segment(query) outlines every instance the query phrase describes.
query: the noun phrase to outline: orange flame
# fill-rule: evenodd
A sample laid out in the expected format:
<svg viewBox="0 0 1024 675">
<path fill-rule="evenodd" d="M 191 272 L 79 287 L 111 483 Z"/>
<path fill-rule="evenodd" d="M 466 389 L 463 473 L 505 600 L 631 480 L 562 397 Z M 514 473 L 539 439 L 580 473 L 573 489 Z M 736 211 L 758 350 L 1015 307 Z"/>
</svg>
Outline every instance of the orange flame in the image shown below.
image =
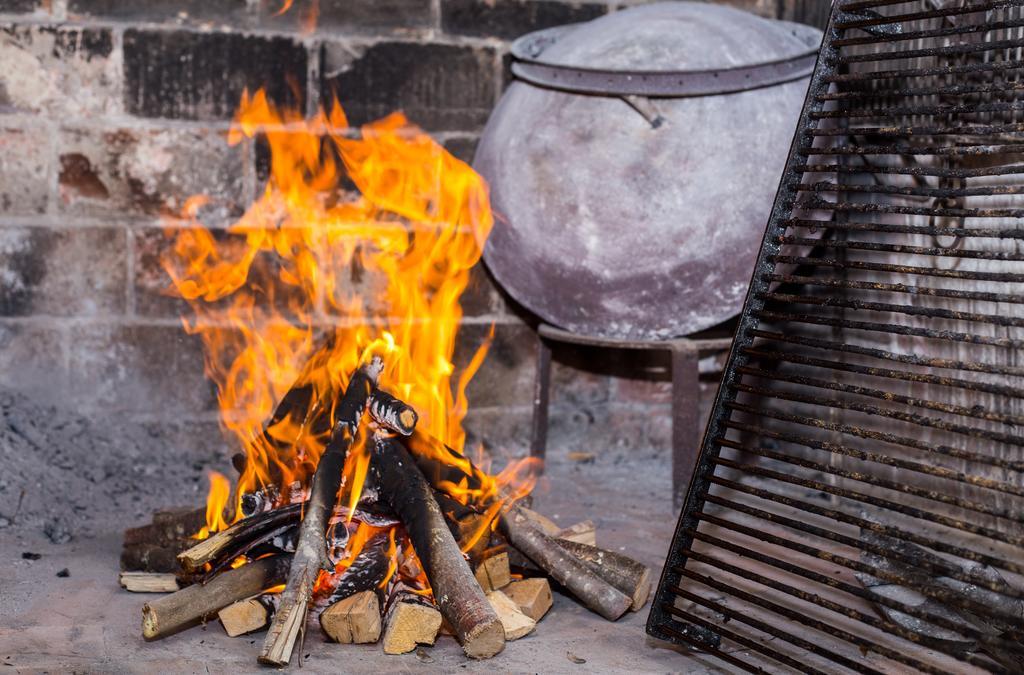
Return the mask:
<svg viewBox="0 0 1024 675">
<path fill-rule="evenodd" d="M 201 540 L 209 537 L 210 533 L 218 531 L 228 526 L 224 513 L 230 497 L 231 488 L 229 480 L 223 475 L 215 471 L 210 471 L 209 476 L 210 485 L 208 493 L 206 509 L 206 526 L 201 529 L 196 538 Z"/>
</svg>

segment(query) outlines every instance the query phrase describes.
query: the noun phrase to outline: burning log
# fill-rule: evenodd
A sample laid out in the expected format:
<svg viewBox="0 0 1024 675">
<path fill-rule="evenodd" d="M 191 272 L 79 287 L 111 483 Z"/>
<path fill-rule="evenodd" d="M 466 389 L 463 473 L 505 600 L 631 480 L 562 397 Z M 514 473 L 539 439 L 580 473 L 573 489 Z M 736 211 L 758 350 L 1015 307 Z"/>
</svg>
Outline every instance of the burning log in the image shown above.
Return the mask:
<svg viewBox="0 0 1024 675">
<path fill-rule="evenodd" d="M 413 432 L 418 420 L 418 415 L 412 407 L 388 393 L 377 389 L 372 395 L 369 404 L 369 411 L 372 418 L 377 424 L 404 436 L 410 436 Z"/>
<path fill-rule="evenodd" d="M 646 602 L 651 588 L 650 571 L 645 565 L 627 556 L 611 551 L 569 540 L 559 540 L 558 544 L 617 589 L 631 598 L 631 611 L 638 611 Z"/>
<path fill-rule="evenodd" d="M 381 613 L 378 593 L 373 590 L 364 590 L 336 602 L 321 613 L 319 620 L 324 633 L 334 642 L 352 644 L 373 643 L 379 641 L 381 634 Z"/>
<path fill-rule="evenodd" d="M 331 513 L 337 500 L 345 461 L 369 398 L 383 369 L 383 362 L 378 356 L 369 363 L 362 366 L 353 374 L 348 386 L 337 407 L 337 423 L 312 479 L 310 496 L 301 527 L 297 546 L 286 587 L 281 597 L 281 603 L 264 643 L 259 659 L 261 663 L 280 666 L 288 663 L 299 631 L 303 629 L 313 586 L 321 570 L 333 570 L 326 546 L 326 531 Z"/>
<path fill-rule="evenodd" d="M 471 565 L 475 565 L 483 559 L 489 542 L 489 522 L 485 515 L 455 500 L 442 491 L 434 490 L 434 496 L 438 503 L 460 548 L 468 558 Z"/>
<path fill-rule="evenodd" d="M 554 539 L 545 534 L 515 507 L 500 516 L 500 527 L 510 543 L 592 610 L 609 620 L 616 620 L 632 606 L 632 599 L 606 581 L 593 570 L 574 556 Z"/>
<path fill-rule="evenodd" d="M 173 633 L 197 621 L 208 618 L 223 608 L 235 602 L 258 594 L 282 582 L 286 577 L 291 560 L 286 556 L 278 556 L 259 560 L 219 574 L 204 585 L 193 585 L 143 605 L 143 634 L 146 639 L 156 639 Z"/>
<path fill-rule="evenodd" d="M 472 658 L 488 658 L 500 652 L 504 646 L 504 632 L 499 619 L 489 604 L 450 531 L 430 486 L 403 445 L 394 439 L 379 437 L 375 440 L 372 467 L 379 487 L 402 522 L 427 575 L 442 615 L 452 628 L 465 653 Z"/>
<path fill-rule="evenodd" d="M 401 654 L 410 652 L 420 644 L 433 645 L 442 623 L 442 615 L 436 606 L 425 597 L 406 589 L 399 582 L 388 603 L 384 618 L 383 652 L 387 654 Z M 495 619 L 499 628 L 501 624 Z"/>
<path fill-rule="evenodd" d="M 187 573 L 199 572 L 205 564 L 224 559 L 231 560 L 241 553 L 242 549 L 254 542 L 258 542 L 266 535 L 277 531 L 283 526 L 293 525 L 301 516 L 302 504 L 294 504 L 255 515 L 240 521 L 200 542 L 179 554 L 176 559 Z"/>
</svg>

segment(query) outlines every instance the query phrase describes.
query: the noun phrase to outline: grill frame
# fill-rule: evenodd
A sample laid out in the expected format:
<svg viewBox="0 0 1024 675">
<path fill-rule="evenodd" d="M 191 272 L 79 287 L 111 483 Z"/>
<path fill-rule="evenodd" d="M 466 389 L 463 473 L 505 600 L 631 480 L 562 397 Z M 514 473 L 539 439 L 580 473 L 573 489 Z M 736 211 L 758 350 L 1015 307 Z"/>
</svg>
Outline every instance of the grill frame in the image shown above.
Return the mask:
<svg viewBox="0 0 1024 675">
<path fill-rule="evenodd" d="M 895 23 L 863 12 L 891 9 L 896 6 L 915 6 L 895 14 L 917 15 L 914 21 L 975 14 L 981 11 L 1023 7 L 1024 3 L 1017 0 L 974 2 L 970 0 L 966 10 L 958 5 L 949 5 L 930 10 L 920 10 L 927 2 L 904 0 L 847 1 L 833 4 L 832 13 L 811 79 L 781 182 L 772 209 L 736 333 L 701 446 L 699 455 L 648 619 L 647 632 L 656 638 L 706 651 L 734 666 L 747 670 L 758 668 L 749 660 L 722 649 L 724 640 L 747 650 L 769 667 L 807 672 L 823 672 L 812 665 L 727 626 L 726 621 L 744 619 L 746 626 L 766 635 L 787 634 L 791 645 L 851 671 L 876 672 L 877 664 L 824 647 L 805 635 L 813 631 L 860 648 L 863 654 L 881 655 L 893 663 L 925 672 L 943 672 L 943 657 L 929 660 L 914 653 L 908 655 L 899 651 L 901 646 L 920 647 L 942 652 L 933 641 L 922 640 L 911 631 L 890 631 L 883 626 L 893 623 L 880 614 L 881 620 L 854 609 L 836 606 L 825 609 L 870 627 L 872 619 L 894 638 L 892 645 L 865 639 L 840 627 L 812 619 L 798 622 L 790 615 L 792 610 L 780 605 L 767 610 L 786 622 L 783 628 L 740 614 L 723 604 L 706 607 L 729 619 L 710 618 L 676 606 L 677 598 L 692 602 L 704 597 L 691 590 L 696 584 L 735 597 L 746 592 L 689 568 L 690 562 L 702 562 L 706 555 L 693 550 L 696 540 L 722 548 L 730 542 L 716 538 L 700 528 L 702 521 L 722 524 L 723 518 L 704 512 L 709 502 L 721 506 L 730 500 L 712 493 L 713 485 L 757 498 L 757 488 L 716 474 L 716 468 L 736 469 L 740 464 L 735 460 L 722 458 L 722 448 L 752 452 L 763 459 L 780 459 L 792 463 L 806 460 L 781 453 L 776 458 L 762 448 L 749 448 L 728 438 L 728 432 L 746 425 L 747 431 L 779 433 L 756 421 L 759 410 L 746 405 L 738 399 L 741 393 L 779 394 L 771 391 L 752 392 L 744 377 L 765 369 L 759 366 L 764 350 L 758 350 L 754 343 L 772 332 L 774 339 L 807 339 L 803 334 L 788 335 L 768 320 L 795 316 L 791 313 L 781 315 L 770 307 L 770 301 L 818 302 L 810 295 L 779 294 L 777 284 L 793 280 L 795 273 L 787 273 L 779 266 L 804 264 L 808 261 L 784 253 L 796 245 L 821 246 L 821 241 L 794 240 L 794 223 L 810 222 L 810 218 L 794 216 L 794 212 L 815 208 L 846 214 L 884 213 L 933 216 L 937 218 L 961 218 L 960 227 L 935 226 L 929 229 L 908 224 L 900 225 L 876 223 L 874 228 L 861 231 L 886 231 L 890 234 L 973 237 L 985 232 L 999 239 L 1024 239 L 1024 228 L 993 227 L 987 228 L 966 228 L 963 218 L 1023 217 L 1024 208 L 966 209 L 948 205 L 923 209 L 888 205 L 880 200 L 877 206 L 862 202 L 841 202 L 840 193 L 866 192 L 882 198 L 907 193 L 905 189 L 888 192 L 885 185 L 866 190 L 841 183 L 845 175 L 862 173 L 936 177 L 961 182 L 981 176 L 1011 176 L 1024 173 L 1024 163 L 993 167 L 933 166 L 919 163 L 906 167 L 870 167 L 852 166 L 842 160 L 860 154 L 851 150 L 832 151 L 812 145 L 815 139 L 849 138 L 843 147 L 865 148 L 853 137 L 869 135 L 850 131 L 842 123 L 879 115 L 844 115 L 844 110 L 827 110 L 829 105 L 840 106 L 843 101 L 856 101 L 849 110 L 867 109 L 870 114 L 871 92 L 841 90 L 842 85 L 876 79 L 893 81 L 894 85 L 885 91 L 893 99 L 904 99 L 909 103 L 897 105 L 890 103 L 883 110 L 892 109 L 902 117 L 910 114 L 954 117 L 961 113 L 986 112 L 969 103 L 958 108 L 947 106 L 916 106 L 911 103 L 916 96 L 961 96 L 977 93 L 1003 97 L 990 106 L 993 113 L 1009 112 L 1016 120 L 1011 124 L 896 124 L 876 129 L 873 135 L 879 154 L 894 154 L 893 149 L 907 150 L 897 142 L 918 135 L 929 135 L 931 146 L 913 145 L 910 156 L 919 158 L 926 154 L 944 157 L 966 157 L 993 154 L 996 146 L 943 143 L 954 131 L 961 137 L 969 139 L 974 135 L 1014 134 L 1004 145 L 1015 146 L 1022 144 L 1018 151 L 1024 153 L 1024 127 L 1014 113 L 1024 107 L 1024 74 L 1008 89 L 1000 89 L 994 84 L 978 80 L 977 74 L 1021 70 L 1024 66 L 1019 53 L 1024 46 L 1024 14 L 983 25 L 967 23 L 936 29 L 921 29 L 900 34 L 882 32 L 878 28 Z M 863 290 L 872 290 L 959 299 L 1024 303 L 1024 294 L 994 294 L 936 287 L 940 279 L 1018 283 L 1024 282 L 1024 266 L 1017 272 L 967 272 L 951 269 L 895 265 L 870 271 L 888 274 L 909 274 L 922 281 L 912 288 L 900 283 L 879 287 L 872 282 L 851 280 Z M 819 608 L 831 601 L 813 594 L 818 587 L 837 588 L 851 595 L 860 589 L 838 577 L 821 574 L 808 567 L 796 566 L 752 549 L 733 552 L 747 559 L 752 559 L 805 578 L 809 583 L 803 588 L 782 584 L 772 578 L 760 576 L 748 566 L 732 564 L 740 577 L 755 580 L 776 592 L 800 598 L 799 593 L 806 593 Z M 908 39 L 940 39 L 939 47 L 907 50 L 915 57 L 951 58 L 953 62 L 934 67 L 894 67 L 870 72 L 850 70 L 851 64 L 882 63 L 894 59 L 890 54 L 859 54 L 852 57 L 841 53 L 844 47 L 868 45 L 877 49 Z M 1001 434 L 991 431 L 968 448 L 931 447 L 918 439 L 922 451 L 945 453 L 966 461 L 991 461 L 1006 472 L 1017 472 L 1016 482 L 989 481 L 1000 491 L 1016 487 L 1015 497 L 1024 496 L 1024 485 L 1021 481 L 1024 462 L 986 455 L 984 443 L 1009 441 L 1021 446 L 1019 435 L 1011 431 Z M 808 556 L 828 561 L 831 554 L 813 538 L 834 540 L 835 532 L 821 532 L 819 527 L 798 521 L 789 522 L 775 511 L 766 509 L 752 516 L 769 524 L 787 528 L 786 547 Z M 949 360 L 908 354 L 886 354 L 883 350 L 871 350 L 844 340 L 833 347 L 859 349 L 867 356 L 884 359 L 882 369 L 892 373 L 949 386 L 958 379 L 940 374 L 922 374 L 899 366 L 907 363 L 921 367 L 950 369 Z M 1016 60 L 980 63 L 956 63 L 956 57 L 996 49 L 991 43 L 971 42 L 942 45 L 941 38 L 981 36 L 1002 29 L 1017 30 L 1019 36 L 1001 42 L 1018 51 Z M 967 332 L 953 334 L 941 325 L 936 328 L 894 325 L 889 327 L 893 333 L 927 341 L 937 337 L 1013 349 L 1024 347 L 1024 338 L 988 337 Z M 1016 574 L 1024 574 L 1024 565 L 1005 566 L 1002 558 L 923 535 L 909 541 L 946 555 L 979 562 L 998 563 L 998 567 Z M 912 307 L 907 303 L 894 310 L 928 319 L 985 322 L 1014 327 L 1024 326 L 1024 321 L 1015 316 L 985 315 Z M 1018 512 L 1024 500 L 1013 501 L 1013 508 L 1000 511 L 984 503 L 973 503 L 953 494 L 938 494 L 927 497 L 936 502 L 1000 517 L 1009 517 L 1020 523 Z M 1024 539 L 985 528 L 950 516 L 942 526 L 989 537 L 1002 537 L 1000 541 L 1014 545 L 1024 561 Z M 841 509 L 822 507 L 814 515 L 878 533 L 881 538 L 895 535 L 893 528 L 883 525 L 873 530 L 873 522 L 865 524 Z M 840 290 L 849 279 L 842 273 L 863 268 L 842 256 L 851 246 L 834 242 L 837 254 L 825 259 L 839 275 L 823 279 Z M 906 255 L 966 258 L 983 256 L 984 252 L 959 251 L 957 256 L 941 246 L 929 251 L 917 247 L 888 249 L 876 247 L 872 250 Z M 832 431 L 885 444 L 892 442 L 892 433 L 832 422 Z M 886 406 L 885 392 L 880 386 L 871 394 L 854 393 L 883 401 L 878 404 L 863 404 L 862 412 L 884 418 L 901 419 L 895 405 Z M 1022 377 L 1024 370 L 1013 366 L 971 363 L 958 372 L 985 372 L 1008 377 Z M 962 185 L 958 187 L 920 188 L 921 196 L 947 200 L 971 196 Z M 1001 665 L 988 657 L 961 653 L 958 661 L 948 661 L 1000 673 Z M 892 311 L 896 305 L 848 300 L 846 306 L 835 303 L 824 304 L 855 312 Z M 994 395 L 1024 398 L 1024 390 L 1009 386 L 989 385 L 963 379 L 966 388 L 974 390 L 980 385 Z M 812 169 L 835 170 L 836 183 L 817 187 L 803 180 Z M 804 438 L 829 455 L 864 452 L 846 444 L 829 444 L 815 438 Z M 806 480 L 788 476 L 791 481 L 805 481 L 803 486 L 830 494 L 833 499 L 846 497 L 837 491 L 850 491 L 825 481 L 808 485 Z M 924 561 L 914 558 L 914 565 L 922 565 L 935 574 L 956 574 L 962 570 L 931 559 Z M 889 548 L 861 540 L 839 542 L 862 550 L 876 548 L 886 560 L 898 558 Z M 940 76 L 964 76 L 949 86 L 915 85 L 914 78 Z M 841 218 L 828 223 L 828 227 L 855 232 L 863 224 Z M 745 535 L 769 544 L 776 535 L 766 531 L 751 531 Z M 894 503 L 881 507 L 917 518 L 905 504 Z M 785 495 L 770 493 L 765 498 L 774 506 L 787 507 Z M 798 316 L 826 326 L 830 318 L 806 312 Z M 979 194 L 1019 194 L 1024 188 L 1023 177 L 1007 192 L 983 192 Z M 844 319 L 835 328 L 842 330 L 859 330 L 858 325 L 872 322 L 850 322 Z M 830 203 L 818 197 L 830 187 L 835 189 L 836 203 Z M 847 478 L 841 472 L 851 473 L 846 468 L 827 465 L 833 477 Z M 1024 260 L 1023 255 L 983 258 L 1014 261 Z M 836 396 L 837 407 L 849 410 L 849 397 L 841 399 Z M 874 482 L 870 485 L 885 488 L 883 476 L 869 476 Z M 880 451 L 871 461 L 890 461 L 892 457 Z M 835 380 L 824 384 L 869 389 Z M 732 510 L 749 509 L 749 505 L 733 501 Z M 945 598 L 947 602 L 964 602 L 961 596 L 952 595 Z M 744 601 L 755 604 L 772 601 L 751 597 Z M 746 421 L 736 422 L 737 413 L 749 413 Z M 804 540 L 794 541 L 793 532 L 803 533 Z M 915 588 L 910 581 L 895 574 L 909 588 Z M 991 647 L 1007 646 L 993 638 Z M 828 128 L 816 126 L 825 122 L 837 124 Z M 969 474 L 969 480 L 986 478 Z M 912 357 L 911 361 L 900 361 L 898 357 Z M 853 365 L 854 374 L 864 367 Z M 822 461 L 812 468 L 827 467 Z M 1020 422 L 1019 416 L 1012 416 L 1014 424 Z M 784 418 L 774 417 L 775 422 L 786 422 Z M 716 561 L 715 567 L 722 569 L 722 561 Z M 902 73 L 903 80 L 889 73 Z M 1024 631 L 1024 623 L 1013 628 Z M 810 164 L 811 157 L 817 157 L 817 163 Z M 869 596 L 870 601 L 877 602 L 877 596 Z M 969 409 L 955 414 L 971 414 Z M 868 495 L 868 499 L 878 501 L 878 497 Z M 814 422 L 830 423 L 824 418 Z M 774 476 L 773 481 L 787 478 Z M 907 540 L 901 532 L 899 539 Z"/>
</svg>

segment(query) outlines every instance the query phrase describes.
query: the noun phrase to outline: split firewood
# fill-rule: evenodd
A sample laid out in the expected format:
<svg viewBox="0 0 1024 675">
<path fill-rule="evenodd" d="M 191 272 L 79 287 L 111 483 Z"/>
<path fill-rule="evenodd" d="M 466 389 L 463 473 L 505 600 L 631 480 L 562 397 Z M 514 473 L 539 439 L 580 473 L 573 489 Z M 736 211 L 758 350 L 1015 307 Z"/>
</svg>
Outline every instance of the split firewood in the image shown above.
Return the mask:
<svg viewBox="0 0 1024 675">
<path fill-rule="evenodd" d="M 383 651 L 387 654 L 404 654 L 412 651 L 420 644 L 433 645 L 442 623 L 442 615 L 436 606 L 426 598 L 409 590 L 398 590 L 392 594 L 385 612 L 384 620 Z"/>
<path fill-rule="evenodd" d="M 547 579 L 539 577 L 514 581 L 502 591 L 524 614 L 536 622 L 542 618 L 553 605 L 553 599 L 550 585 Z"/>
<path fill-rule="evenodd" d="M 487 599 L 499 617 L 505 632 L 505 639 L 509 641 L 515 640 L 525 636 L 532 632 L 536 625 L 535 621 L 520 610 L 516 603 L 499 590 L 487 592 Z"/>
<path fill-rule="evenodd" d="M 542 514 L 538 512 L 523 506 L 519 506 L 518 513 L 548 536 L 555 537 L 563 530 L 557 523 Z"/>
<path fill-rule="evenodd" d="M 126 571 L 119 574 L 119 584 L 128 592 L 151 593 L 166 593 L 178 591 L 180 587 L 175 574 L 167 573 L 157 573 L 135 572 Z"/>
<path fill-rule="evenodd" d="M 371 464 L 378 486 L 403 524 L 426 574 L 441 612 L 453 629 L 466 654 L 473 658 L 488 658 L 500 652 L 504 645 L 504 633 L 499 620 L 483 593 L 452 534 L 430 486 L 403 445 L 394 439 L 376 436 Z"/>
<path fill-rule="evenodd" d="M 646 602 L 651 589 L 650 570 L 645 565 L 625 555 L 576 542 L 561 540 L 559 544 L 617 589 L 631 598 L 631 609 L 637 612 Z"/>
<path fill-rule="evenodd" d="M 259 560 L 219 574 L 204 585 L 195 584 L 146 604 L 143 608 L 143 635 L 147 640 L 166 636 L 197 621 L 208 618 L 224 607 L 233 603 L 255 595 L 283 582 L 287 574 L 291 560 L 289 556 L 278 556 Z"/>
<path fill-rule="evenodd" d="M 326 536 L 330 515 L 338 498 L 344 465 L 351 445 L 357 434 L 359 425 L 368 400 L 383 368 L 383 361 L 375 356 L 371 362 L 360 367 L 353 375 L 345 392 L 337 405 L 337 423 L 312 479 L 310 496 L 300 530 L 299 538 L 285 590 L 282 594 L 279 608 L 265 640 L 259 659 L 261 663 L 282 666 L 289 662 L 299 631 L 303 629 L 314 583 L 322 570 L 332 571 L 333 567 L 327 551 Z"/>
<path fill-rule="evenodd" d="M 591 546 L 596 546 L 596 528 L 594 524 L 591 520 L 586 520 L 569 527 L 559 530 L 554 536 L 558 539 L 584 544 Z"/>
<path fill-rule="evenodd" d="M 232 604 L 218 611 L 217 615 L 228 637 L 237 637 L 264 628 L 270 620 L 271 612 L 267 604 L 256 598 L 250 598 Z"/>
<path fill-rule="evenodd" d="M 375 590 L 365 590 L 349 596 L 331 605 L 320 614 L 319 620 L 324 633 L 334 642 L 352 644 L 373 643 L 379 640 L 381 633 L 381 612 L 378 594 Z"/>
<path fill-rule="evenodd" d="M 388 393 L 377 389 L 371 396 L 369 403 L 369 411 L 372 418 L 377 424 L 404 436 L 410 436 L 415 429 L 418 419 L 418 415 L 412 407 Z"/>
<path fill-rule="evenodd" d="M 500 525 L 508 541 L 589 608 L 609 620 L 616 620 L 630 608 L 633 599 L 617 589 L 560 545 L 557 540 L 545 534 L 520 512 L 519 507 L 514 507 L 501 516 Z"/>
<path fill-rule="evenodd" d="M 508 585 L 511 581 L 509 562 L 509 555 L 505 552 L 500 552 L 485 559 L 476 569 L 475 576 L 481 587 L 485 592 L 499 590 Z"/>
</svg>

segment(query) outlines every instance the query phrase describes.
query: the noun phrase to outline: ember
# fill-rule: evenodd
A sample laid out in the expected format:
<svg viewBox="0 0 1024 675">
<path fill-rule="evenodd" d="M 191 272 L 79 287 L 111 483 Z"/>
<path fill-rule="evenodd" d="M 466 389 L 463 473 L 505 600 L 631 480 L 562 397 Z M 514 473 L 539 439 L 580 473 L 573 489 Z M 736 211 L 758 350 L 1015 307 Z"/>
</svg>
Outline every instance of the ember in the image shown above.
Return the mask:
<svg viewBox="0 0 1024 675">
<path fill-rule="evenodd" d="M 460 299 L 493 223 L 484 180 L 397 113 L 353 131 L 339 106 L 309 118 L 278 108 L 260 91 L 243 97 L 230 140 L 258 137 L 269 145 L 271 170 L 266 189 L 221 239 L 201 223 L 206 200 L 201 195 L 189 200 L 184 215 L 191 227 L 177 229 L 173 248 L 163 261 L 176 293 L 191 303 L 184 329 L 203 338 L 208 375 L 218 387 L 221 419 L 245 450 L 233 459 L 239 475 L 233 489 L 226 478 L 213 472 L 202 527 L 181 542 L 174 570 L 183 589 L 143 607 L 143 634 L 156 639 L 219 612 L 228 633 L 239 634 L 270 625 L 258 661 L 273 665 L 287 665 L 309 619 L 318 617 L 326 634 L 338 642 L 382 641 L 385 653 L 403 653 L 434 640 L 443 623 L 471 658 L 489 658 L 502 650 L 506 640 L 526 636 L 550 604 L 550 589 L 538 572 L 549 575 L 592 610 L 611 621 L 645 603 L 650 584 L 646 568 L 624 556 L 566 539 L 517 503 L 532 491 L 540 460 L 520 459 L 493 474 L 481 447 L 474 463 L 465 453 L 466 386 L 487 355 L 489 337 L 456 380 L 452 361 L 461 312 Z M 508 552 L 521 551 L 516 561 L 536 579 L 513 583 Z M 382 279 L 372 290 L 353 291 L 349 280 L 360 274 Z M 167 588 L 167 579 L 124 579 L 127 588 Z M 147 540 L 148 528 L 137 528 L 125 542 Z"/>
</svg>

